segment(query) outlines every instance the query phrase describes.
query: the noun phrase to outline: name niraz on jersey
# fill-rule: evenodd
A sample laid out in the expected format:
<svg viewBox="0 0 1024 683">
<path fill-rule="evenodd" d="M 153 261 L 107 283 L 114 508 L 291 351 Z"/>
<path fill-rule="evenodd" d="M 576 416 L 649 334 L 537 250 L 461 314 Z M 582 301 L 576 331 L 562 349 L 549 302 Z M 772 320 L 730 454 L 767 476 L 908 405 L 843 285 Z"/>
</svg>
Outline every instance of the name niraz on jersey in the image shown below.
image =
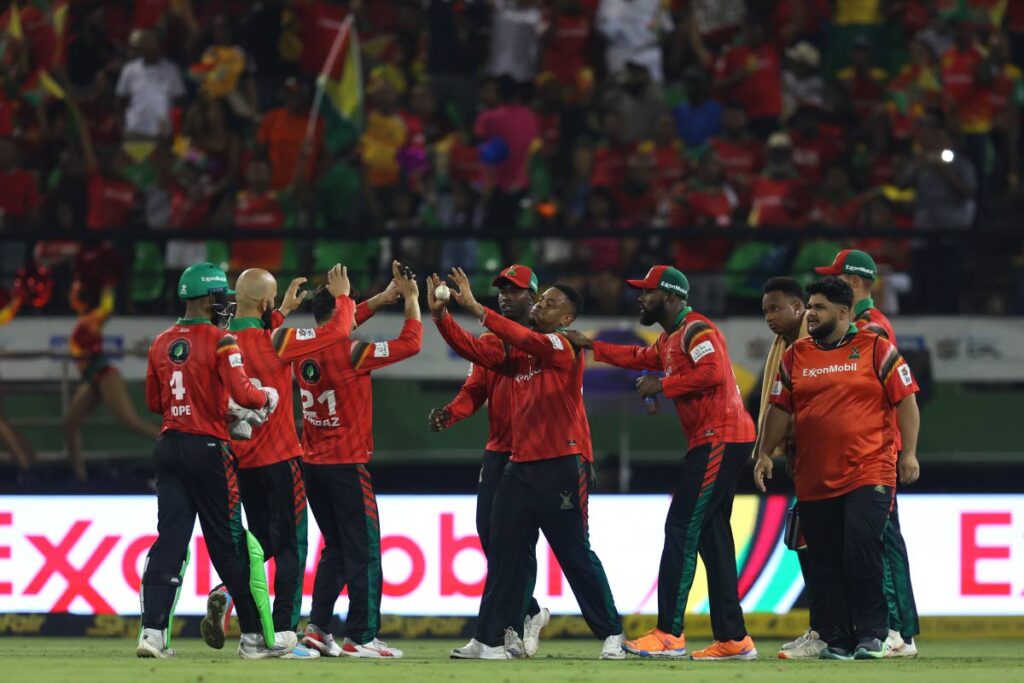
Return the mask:
<svg viewBox="0 0 1024 683">
<path fill-rule="evenodd" d="M 438 330 L 452 348 L 465 359 L 512 379 L 512 461 L 518 462 L 542 460 L 578 454 L 588 461 L 593 459 L 589 426 L 583 402 L 583 356 L 576 353 L 566 337 L 556 333 L 541 335 L 486 308 L 483 323 L 504 344 L 496 344 L 486 338 L 477 339 L 464 330 L 448 314 L 437 323 Z"/>
<path fill-rule="evenodd" d="M 666 375 L 662 381 L 664 395 L 673 400 L 690 449 L 706 443 L 745 443 L 755 440 L 755 430 L 753 422 L 743 403 L 733 370 L 725 338 L 708 318 L 685 308 L 670 335 L 664 331 L 654 345 L 648 347 L 620 345 L 594 341 L 594 360 L 629 369 L 665 371 Z"/>
<path fill-rule="evenodd" d="M 373 453 L 371 372 L 413 356 L 421 350 L 422 324 L 416 320 L 405 320 L 399 337 L 387 341 L 369 342 L 347 340 L 301 356 L 292 362 L 292 370 L 298 382 L 302 404 L 303 425 L 302 444 L 304 461 L 313 464 L 364 464 L 369 462 Z M 356 312 L 356 321 L 359 325 L 372 315 L 367 306 L 361 303 Z"/>
<path fill-rule="evenodd" d="M 811 337 L 798 340 L 784 353 L 778 374 L 770 392 L 772 403 L 793 415 L 796 447 L 795 486 L 798 500 L 816 500 L 839 496 L 865 485 L 896 486 L 897 430 L 895 405 L 919 390 L 910 369 L 895 347 L 887 340 L 871 332 L 853 329 L 836 347 L 821 347 Z"/>
<path fill-rule="evenodd" d="M 513 378 L 494 371 L 482 365 L 471 363 L 468 376 L 457 394 L 447 406 L 453 424 L 471 416 L 486 402 L 488 407 L 489 435 L 485 449 L 496 452 L 508 452 L 512 451 Z M 495 351 L 507 352 L 505 343 L 491 332 L 485 332 L 479 339 L 481 344 L 490 344 L 496 347 Z"/>
<path fill-rule="evenodd" d="M 273 332 L 265 328 L 259 318 L 235 318 L 230 327 L 243 354 L 245 370 L 253 383 L 276 388 L 279 394 L 279 405 L 264 424 L 254 428 L 250 439 L 232 441 L 240 468 L 249 468 L 269 465 L 302 455 L 302 451 L 295 427 L 291 370 L 291 362 L 299 357 L 348 340 L 353 322 L 354 302 L 347 296 L 337 297 L 335 312 L 328 323 L 316 329 L 279 328 L 285 318 L 275 310 L 272 323 L 277 328 Z"/>
<path fill-rule="evenodd" d="M 181 319 L 154 339 L 149 351 L 146 384 L 147 405 L 152 412 L 163 415 L 161 432 L 170 430 L 208 436 L 227 441 L 229 436 L 225 421 L 229 394 L 242 407 L 257 409 L 263 407 L 267 399 L 264 393 L 251 383 L 245 372 L 242 354 L 234 337 L 205 319 Z"/>
</svg>

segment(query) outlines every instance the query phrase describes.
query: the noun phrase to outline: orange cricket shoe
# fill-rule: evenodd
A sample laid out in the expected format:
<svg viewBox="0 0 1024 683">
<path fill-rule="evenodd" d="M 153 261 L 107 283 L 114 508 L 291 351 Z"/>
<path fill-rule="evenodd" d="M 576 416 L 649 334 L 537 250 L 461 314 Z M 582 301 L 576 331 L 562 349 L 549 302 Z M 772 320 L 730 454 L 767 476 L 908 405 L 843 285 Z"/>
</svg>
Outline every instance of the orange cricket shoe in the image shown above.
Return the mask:
<svg viewBox="0 0 1024 683">
<path fill-rule="evenodd" d="M 757 658 L 758 654 L 753 641 L 749 635 L 738 641 L 716 641 L 708 647 L 693 653 L 691 659 L 697 661 L 740 660 L 752 660 Z"/>
<path fill-rule="evenodd" d="M 640 638 L 635 640 L 628 640 L 623 643 L 623 648 L 628 652 L 643 657 L 680 658 L 685 658 L 687 654 L 685 633 L 677 637 L 656 628 L 650 631 Z"/>
</svg>

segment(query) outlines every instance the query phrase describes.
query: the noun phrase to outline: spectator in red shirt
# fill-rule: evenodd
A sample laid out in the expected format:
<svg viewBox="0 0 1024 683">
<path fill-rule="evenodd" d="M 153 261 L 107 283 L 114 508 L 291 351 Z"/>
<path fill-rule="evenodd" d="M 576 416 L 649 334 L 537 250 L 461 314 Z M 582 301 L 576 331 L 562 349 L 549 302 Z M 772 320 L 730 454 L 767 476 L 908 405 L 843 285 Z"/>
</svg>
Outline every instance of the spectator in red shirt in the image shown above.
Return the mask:
<svg viewBox="0 0 1024 683">
<path fill-rule="evenodd" d="M 522 102 L 521 86 L 510 76 L 501 76 L 496 80 L 500 105 L 480 113 L 475 122 L 474 133 L 483 146 L 499 150 L 504 149 L 504 159 L 499 152 L 494 164 L 487 166 L 492 187 L 487 208 L 488 224 L 494 228 L 507 229 L 514 227 L 519 211 L 520 204 L 528 187 L 527 163 L 531 145 L 540 135 L 539 121 L 533 111 Z"/>
<path fill-rule="evenodd" d="M 269 165 L 264 160 L 253 160 L 248 165 L 246 172 L 247 188 L 236 195 L 234 206 L 234 226 L 242 230 L 278 230 L 285 227 L 285 212 L 282 201 L 288 193 L 274 190 L 270 184 L 271 175 Z M 231 253 L 231 270 L 236 272 L 245 268 L 261 268 L 274 272 L 279 271 L 282 265 L 283 243 L 279 240 L 241 240 L 232 244 Z"/>
<path fill-rule="evenodd" d="M 650 155 L 652 166 L 652 182 L 656 191 L 660 195 L 667 192 L 678 183 L 683 180 L 686 170 L 686 164 L 683 157 L 684 145 L 682 141 L 676 137 L 675 122 L 671 113 L 664 110 L 659 117 L 654 128 L 652 138 L 641 145 L 641 150 Z"/>
<path fill-rule="evenodd" d="M 584 238 L 575 244 L 576 261 L 581 264 L 589 279 L 589 291 L 600 304 L 604 312 L 611 313 L 618 309 L 622 294 L 621 274 L 625 266 L 632 262 L 638 246 L 635 239 L 625 239 L 616 233 L 625 226 L 620 219 L 621 214 L 611 191 L 604 188 L 595 188 L 590 194 L 586 218 L 583 225 L 586 229 L 607 232 L 608 236 Z"/>
<path fill-rule="evenodd" d="M 622 116 L 616 111 L 611 110 L 605 112 L 602 126 L 603 140 L 594 151 L 594 163 L 591 184 L 595 186 L 612 187 L 621 184 L 625 178 L 626 163 L 635 146 L 626 140 Z"/>
<path fill-rule="evenodd" d="M 710 143 L 726 175 L 737 192 L 742 206 L 749 206 L 750 187 L 755 177 L 760 173 L 763 163 L 763 152 L 761 143 L 748 132 L 746 125 L 746 115 L 744 109 L 737 105 L 730 105 L 725 110 L 723 118 L 723 130 L 721 134 L 711 139 Z"/>
<path fill-rule="evenodd" d="M 815 107 L 804 106 L 798 109 L 791 121 L 792 129 L 790 133 L 793 145 L 793 165 L 804 182 L 813 186 L 821 180 L 825 168 L 838 160 L 843 151 L 842 129 L 820 123 L 820 110 Z"/>
<path fill-rule="evenodd" d="M 308 88 L 295 79 L 289 77 L 284 84 L 284 106 L 267 112 L 262 121 L 257 136 L 257 140 L 263 148 L 272 170 L 272 187 L 280 189 L 286 187 L 295 175 L 301 145 L 305 139 L 310 105 Z M 312 166 L 315 160 L 311 157 L 307 162 L 307 176 L 312 177 Z M 319 121 L 315 138 L 319 139 L 323 123 Z"/>
<path fill-rule="evenodd" d="M 765 40 L 764 28 L 755 16 L 749 14 L 744 22 L 741 38 L 737 43 L 720 56 L 715 65 L 715 85 L 726 99 L 743 107 L 749 119 L 749 128 L 757 137 L 764 139 L 779 128 L 779 119 L 782 109 L 782 86 L 779 54 L 775 46 Z"/>
<path fill-rule="evenodd" d="M 569 90 L 570 99 L 577 102 L 583 93 L 583 74 L 591 72 L 588 59 L 594 30 L 594 2 L 590 0 L 558 0 L 552 9 L 548 20 L 549 28 L 544 37 L 543 64 L 545 70 L 551 72 L 558 81 Z"/>
<path fill-rule="evenodd" d="M 740 205 L 737 193 L 727 182 L 721 164 L 712 148 L 704 147 L 692 152 L 696 162 L 695 176 L 677 190 L 677 198 L 672 226 L 682 228 L 727 228 L 732 225 L 734 214 Z M 688 272 L 694 295 L 700 294 L 699 305 L 701 310 L 723 312 L 726 304 L 727 288 L 723 270 L 731 250 L 730 241 L 726 238 L 691 238 L 678 239 L 673 245 L 675 266 Z"/>
<path fill-rule="evenodd" d="M 118 152 L 107 147 L 100 156 L 96 153 L 88 128 L 78 115 L 72 113 L 80 136 L 84 164 L 87 180 L 87 209 L 86 226 L 91 229 L 110 229 L 119 228 L 127 224 L 136 206 L 137 193 L 135 185 L 121 179 L 120 166 L 121 159 Z"/>
<path fill-rule="evenodd" d="M 851 58 L 851 66 L 841 70 L 837 76 L 847 98 L 853 114 L 857 120 L 864 121 L 876 113 L 885 97 L 887 84 L 889 77 L 885 70 L 874 66 L 873 47 L 868 39 L 861 37 L 854 42 Z"/>
<path fill-rule="evenodd" d="M 788 134 L 780 132 L 774 134 L 769 138 L 766 148 L 766 165 L 761 175 L 754 180 L 752 187 L 752 202 L 747 224 L 753 227 L 797 226 L 801 224 L 803 216 L 802 183 L 793 165 L 793 147 L 791 138 Z"/>
<path fill-rule="evenodd" d="M 27 170 L 18 166 L 16 148 L 11 138 L 0 138 L 0 227 L 12 227 L 17 228 L 28 227 L 38 222 L 40 214 L 40 199 L 37 180 L 34 174 Z"/>
<path fill-rule="evenodd" d="M 855 195 L 847 170 L 842 165 L 831 165 L 824 174 L 824 181 L 817 190 L 811 200 L 807 218 L 807 224 L 832 228 L 849 228 L 857 222 L 863 201 Z"/>
</svg>

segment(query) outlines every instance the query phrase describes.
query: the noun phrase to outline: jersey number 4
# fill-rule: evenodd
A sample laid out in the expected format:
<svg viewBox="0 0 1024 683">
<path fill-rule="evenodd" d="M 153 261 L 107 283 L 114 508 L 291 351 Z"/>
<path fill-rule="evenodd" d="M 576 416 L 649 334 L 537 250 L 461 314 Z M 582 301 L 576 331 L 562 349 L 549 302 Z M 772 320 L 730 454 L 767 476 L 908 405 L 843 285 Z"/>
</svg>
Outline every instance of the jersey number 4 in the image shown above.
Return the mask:
<svg viewBox="0 0 1024 683">
<path fill-rule="evenodd" d="M 332 416 L 336 415 L 336 398 L 334 390 L 329 390 L 322 393 L 314 399 L 314 395 L 309 391 L 304 389 L 300 389 L 302 401 L 302 407 L 304 412 L 311 412 L 314 404 L 314 402 L 322 404 L 326 403 L 328 408 L 328 414 Z"/>
<path fill-rule="evenodd" d="M 183 374 L 181 370 L 174 370 L 170 381 L 171 393 L 175 401 L 183 401 L 186 393 L 185 387 L 183 383 Z"/>
</svg>

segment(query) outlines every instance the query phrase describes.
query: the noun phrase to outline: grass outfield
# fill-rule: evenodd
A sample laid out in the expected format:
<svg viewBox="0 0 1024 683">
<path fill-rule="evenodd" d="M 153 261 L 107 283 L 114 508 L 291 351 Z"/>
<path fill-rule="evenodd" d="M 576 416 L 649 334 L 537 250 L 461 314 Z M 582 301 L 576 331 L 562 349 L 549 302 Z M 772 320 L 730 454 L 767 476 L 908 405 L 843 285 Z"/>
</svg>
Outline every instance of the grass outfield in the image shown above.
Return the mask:
<svg viewBox="0 0 1024 683">
<path fill-rule="evenodd" d="M 463 641 L 421 640 L 394 643 L 405 650 L 405 659 L 387 662 L 367 660 L 327 659 L 306 662 L 284 661 L 241 661 L 230 648 L 213 652 L 197 639 L 175 640 L 176 660 L 141 660 L 134 657 L 134 640 L 83 638 L 5 637 L 0 639 L 0 678 L 4 683 L 74 681 L 150 683 L 181 682 L 218 683 L 232 681 L 261 682 L 349 680 L 399 682 L 433 680 L 488 681 L 495 683 L 532 680 L 573 681 L 592 683 L 619 681 L 680 681 L 710 683 L 740 679 L 762 681 L 811 681 L 833 683 L 872 681 L 981 683 L 987 681 L 1024 681 L 1024 645 L 1019 641 L 972 640 L 923 643 L 921 658 L 859 662 L 785 661 L 774 659 L 779 641 L 759 641 L 761 659 L 753 662 L 723 662 L 711 663 L 655 661 L 630 657 L 625 661 L 596 661 L 601 645 L 595 641 L 576 640 L 544 641 L 539 656 L 531 660 L 499 662 L 451 661 L 447 651 Z"/>
</svg>

